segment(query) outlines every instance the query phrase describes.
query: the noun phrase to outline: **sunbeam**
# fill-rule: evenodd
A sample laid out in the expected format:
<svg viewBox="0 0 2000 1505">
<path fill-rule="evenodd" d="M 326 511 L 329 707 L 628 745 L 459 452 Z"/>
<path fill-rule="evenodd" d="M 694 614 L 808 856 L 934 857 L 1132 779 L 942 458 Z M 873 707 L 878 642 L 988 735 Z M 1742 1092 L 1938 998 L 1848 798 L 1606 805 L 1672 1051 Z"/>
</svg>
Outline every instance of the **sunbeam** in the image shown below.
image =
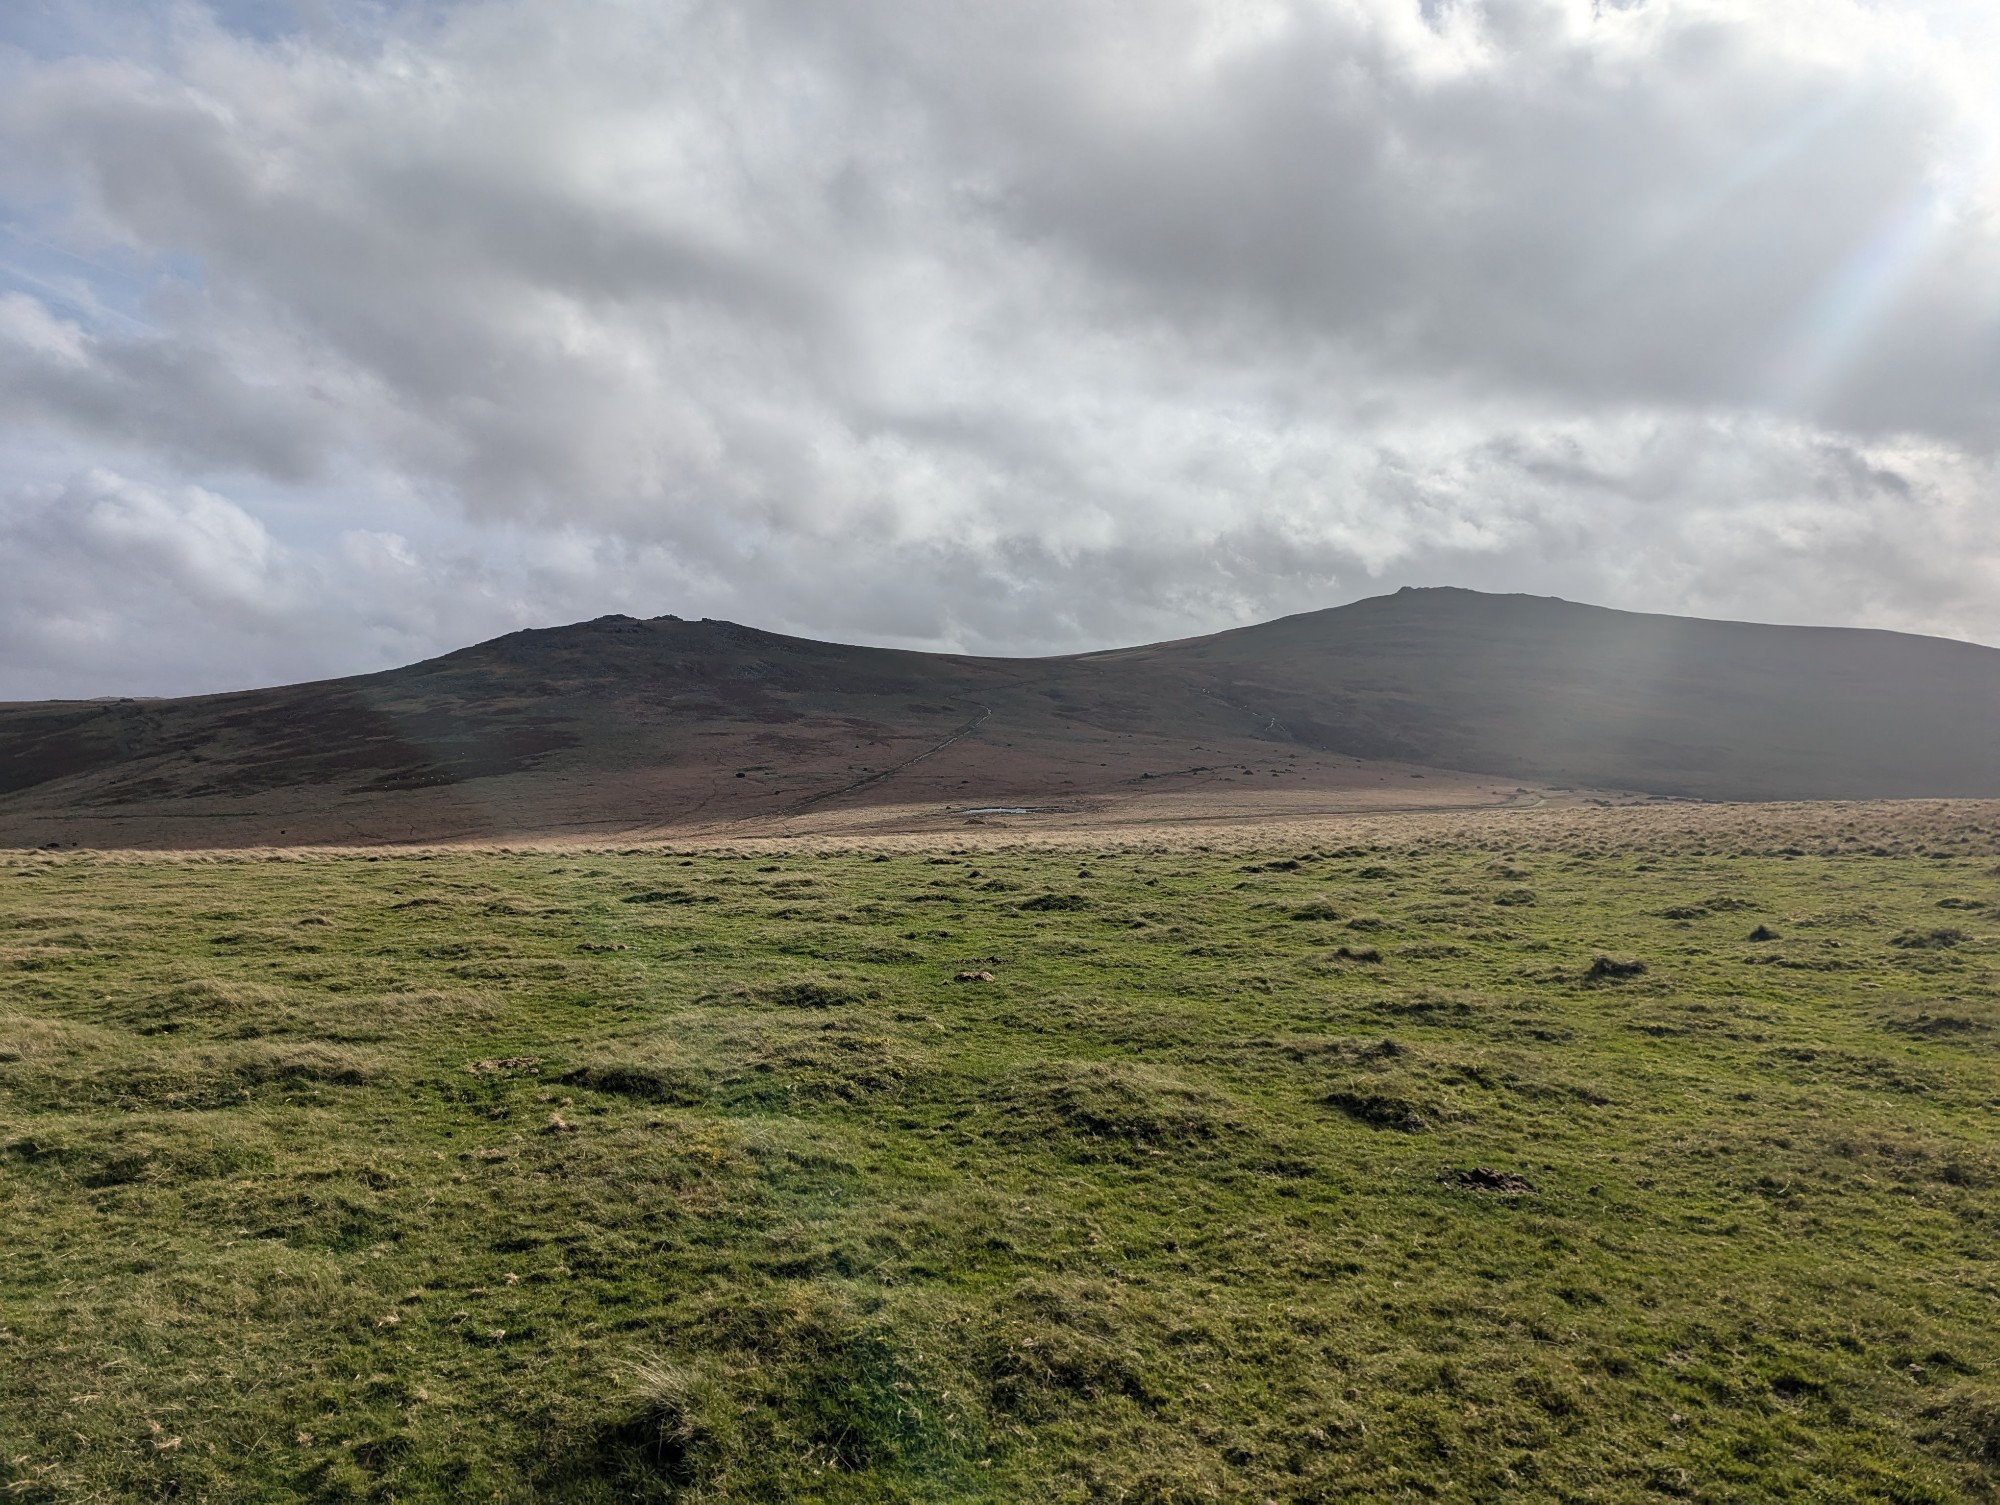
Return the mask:
<svg viewBox="0 0 2000 1505">
<path fill-rule="evenodd" d="M 1932 184 L 1918 187 L 1881 220 L 1874 232 L 1827 278 L 1796 319 L 1774 367 L 1769 389 L 1777 403 L 1794 411 L 1811 411 L 1834 389 L 1858 353 L 1929 258 L 1954 215 L 1953 205 Z"/>
</svg>

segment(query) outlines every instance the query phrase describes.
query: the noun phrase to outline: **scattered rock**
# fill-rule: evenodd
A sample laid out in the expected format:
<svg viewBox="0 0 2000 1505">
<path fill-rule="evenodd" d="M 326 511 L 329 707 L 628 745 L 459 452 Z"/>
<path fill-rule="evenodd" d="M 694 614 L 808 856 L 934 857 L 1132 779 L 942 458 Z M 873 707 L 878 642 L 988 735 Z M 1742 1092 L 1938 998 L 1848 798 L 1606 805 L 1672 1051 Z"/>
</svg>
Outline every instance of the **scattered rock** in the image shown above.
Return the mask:
<svg viewBox="0 0 2000 1505">
<path fill-rule="evenodd" d="M 958 983 L 985 982 L 994 980 L 994 973 L 984 970 L 975 971 L 965 970 L 956 973 L 953 980 Z"/>
</svg>

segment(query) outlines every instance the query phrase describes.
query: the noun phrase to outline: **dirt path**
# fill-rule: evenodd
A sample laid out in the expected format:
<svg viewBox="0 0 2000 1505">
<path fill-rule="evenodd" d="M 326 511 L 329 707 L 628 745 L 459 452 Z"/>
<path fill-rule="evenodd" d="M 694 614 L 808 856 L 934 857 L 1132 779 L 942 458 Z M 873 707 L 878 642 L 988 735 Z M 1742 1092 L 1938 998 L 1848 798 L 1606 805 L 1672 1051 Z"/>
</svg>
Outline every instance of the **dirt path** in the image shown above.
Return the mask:
<svg viewBox="0 0 2000 1505">
<path fill-rule="evenodd" d="M 1298 740 L 1278 716 L 1242 704 L 1203 687 L 1190 685 L 1193 691 L 1249 718 L 1254 722 L 1263 721 L 1262 733 L 1288 743 L 1299 744 Z"/>
<path fill-rule="evenodd" d="M 780 818 L 797 814 L 825 801 L 893 778 L 917 763 L 934 756 L 978 729 L 992 714 L 990 707 L 979 705 L 980 714 L 934 745 L 886 769 L 869 774 L 836 788 L 808 796 L 774 813 Z M 752 819 L 771 819 L 770 815 L 760 815 Z"/>
</svg>

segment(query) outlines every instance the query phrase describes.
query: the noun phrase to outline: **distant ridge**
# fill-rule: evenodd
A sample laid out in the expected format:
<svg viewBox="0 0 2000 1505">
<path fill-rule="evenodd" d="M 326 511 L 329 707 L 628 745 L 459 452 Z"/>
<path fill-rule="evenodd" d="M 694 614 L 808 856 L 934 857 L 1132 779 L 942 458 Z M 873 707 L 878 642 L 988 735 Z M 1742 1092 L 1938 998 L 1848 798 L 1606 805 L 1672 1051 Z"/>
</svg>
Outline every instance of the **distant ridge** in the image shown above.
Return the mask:
<svg viewBox="0 0 2000 1505">
<path fill-rule="evenodd" d="M 1528 595 L 1496 595 L 1455 588 L 1411 589 L 1162 649 L 1188 674 L 1202 666 L 1292 716 L 1294 734 L 1348 750 L 1468 769 L 1709 799 L 1754 800 L 2000 795 L 2000 650 L 1960 641 L 1871 629 L 1773 626 L 1629 612 Z"/>
<path fill-rule="evenodd" d="M 613 616 L 556 629 L 522 631 L 395 671 L 296 686 L 180 699 L 0 704 L 0 843 L 183 844 L 316 840 L 398 840 L 763 820 L 858 803 L 961 802 L 1008 806 L 1272 779 L 1258 788 L 1343 788 L 1441 772 L 1715 800 L 2000 796 L 2000 649 L 1875 630 L 1768 626 L 1632 613 L 1539 597 L 1418 588 L 1199 638 L 1057 658 L 1010 660 L 855 647 L 793 638 L 725 622 Z"/>
</svg>

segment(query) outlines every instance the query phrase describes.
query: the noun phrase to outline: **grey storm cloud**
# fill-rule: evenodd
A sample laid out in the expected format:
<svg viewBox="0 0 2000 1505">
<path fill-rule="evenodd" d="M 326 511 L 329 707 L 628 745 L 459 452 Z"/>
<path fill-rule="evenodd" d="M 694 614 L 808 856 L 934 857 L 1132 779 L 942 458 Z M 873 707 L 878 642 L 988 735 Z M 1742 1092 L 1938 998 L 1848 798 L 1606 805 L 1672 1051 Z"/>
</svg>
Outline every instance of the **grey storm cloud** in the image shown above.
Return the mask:
<svg viewBox="0 0 2000 1505">
<path fill-rule="evenodd" d="M 0 694 L 169 690 L 373 667 L 518 625 L 622 610 L 727 615 L 786 630 L 909 645 L 1036 653 L 1188 633 L 1418 582 L 1548 591 L 1620 605 L 2000 636 L 1988 515 L 2000 428 L 2000 115 L 1989 94 L 2000 32 L 1978 7 L 1529 0 L 934 4 L 462 2 L 265 8 L 94 4 L 0 23 L 0 539 L 25 587 L 0 615 Z"/>
</svg>

